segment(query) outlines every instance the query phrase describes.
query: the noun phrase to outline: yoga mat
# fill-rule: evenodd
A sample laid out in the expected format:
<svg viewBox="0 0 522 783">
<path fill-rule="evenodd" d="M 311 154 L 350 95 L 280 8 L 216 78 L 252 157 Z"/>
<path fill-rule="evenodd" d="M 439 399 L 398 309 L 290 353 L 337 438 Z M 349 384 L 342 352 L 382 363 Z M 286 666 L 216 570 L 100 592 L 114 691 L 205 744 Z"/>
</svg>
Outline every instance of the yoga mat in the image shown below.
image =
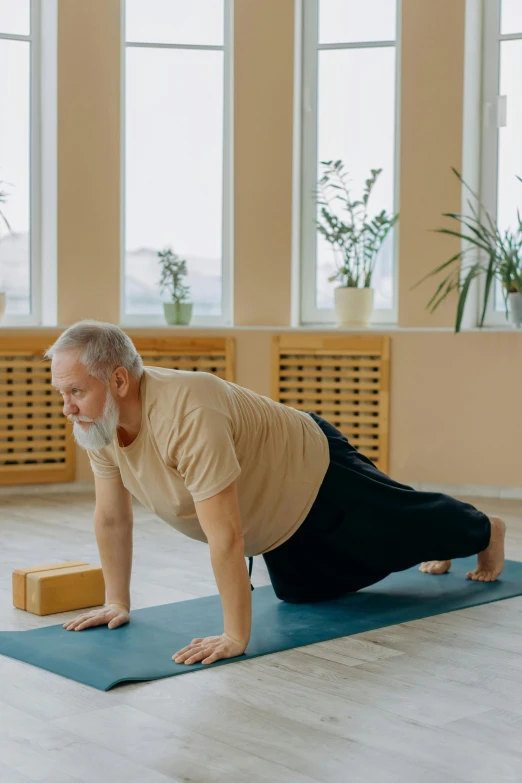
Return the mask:
<svg viewBox="0 0 522 783">
<path fill-rule="evenodd" d="M 493 583 L 479 583 L 465 579 L 465 573 L 474 567 L 476 558 L 455 561 L 450 573 L 438 576 L 423 574 L 416 568 L 393 574 L 374 586 L 329 602 L 296 605 L 279 602 L 270 586 L 255 589 L 253 593 L 253 632 L 246 654 L 232 659 L 222 660 L 208 666 L 177 664 L 171 660 L 173 654 L 186 645 L 194 638 L 220 634 L 222 630 L 222 614 L 220 600 L 217 595 L 132 611 L 130 624 L 114 630 L 102 626 L 78 632 L 66 631 L 61 624 L 28 631 L 0 632 L 0 653 L 105 691 L 122 682 L 147 681 L 196 671 L 315 643 L 522 595 L 522 563 L 507 560 L 501 579 Z"/>
</svg>

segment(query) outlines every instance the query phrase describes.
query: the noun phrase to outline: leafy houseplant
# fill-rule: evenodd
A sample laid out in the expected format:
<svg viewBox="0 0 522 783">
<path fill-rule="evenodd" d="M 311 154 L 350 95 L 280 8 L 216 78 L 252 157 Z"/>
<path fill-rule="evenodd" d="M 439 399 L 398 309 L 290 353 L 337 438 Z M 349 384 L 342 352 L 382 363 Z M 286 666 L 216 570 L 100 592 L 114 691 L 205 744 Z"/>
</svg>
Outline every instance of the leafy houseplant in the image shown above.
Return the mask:
<svg viewBox="0 0 522 783">
<path fill-rule="evenodd" d="M 495 221 L 476 193 L 469 187 L 456 169 L 451 168 L 461 183 L 473 198 L 466 201 L 471 214 L 446 213 L 442 216 L 455 220 L 459 226 L 454 230 L 443 228 L 435 229 L 439 233 L 450 235 L 465 241 L 466 245 L 460 251 L 419 281 L 414 287 L 415 288 L 429 278 L 444 272 L 446 275 L 427 304 L 427 309 L 433 313 L 452 291 L 458 291 L 458 298 L 455 331 L 460 332 L 466 302 L 472 283 L 480 276 L 484 277 L 483 297 L 479 326 L 483 326 L 487 311 L 487 304 L 495 282 L 500 283 L 507 315 L 510 309 L 515 325 L 519 327 L 522 323 L 522 217 L 517 209 L 517 218 L 518 226 L 514 229 L 500 230 Z"/>
<path fill-rule="evenodd" d="M 379 251 L 386 237 L 398 219 L 398 215 L 389 215 L 384 209 L 369 220 L 368 213 L 370 196 L 382 169 L 372 169 L 370 177 L 366 180 L 362 198 L 353 200 L 348 185 L 348 178 L 341 160 L 320 162 L 324 169 L 316 189 L 316 201 L 321 208 L 316 223 L 318 231 L 332 247 L 337 268 L 336 274 L 328 278 L 330 282 L 339 281 L 339 285 L 335 290 L 335 306 L 340 324 L 368 324 L 373 306 L 373 292 L 371 284 Z M 341 205 L 341 216 L 338 212 Z"/>
<path fill-rule="evenodd" d="M 164 310 L 167 324 L 188 325 L 191 319 L 193 306 L 191 302 L 186 301 L 189 293 L 190 288 L 182 283 L 183 279 L 187 274 L 187 262 L 174 253 L 170 247 L 158 252 L 158 256 L 162 270 L 160 282 L 160 291 L 170 291 L 171 301 L 164 303 Z"/>
</svg>

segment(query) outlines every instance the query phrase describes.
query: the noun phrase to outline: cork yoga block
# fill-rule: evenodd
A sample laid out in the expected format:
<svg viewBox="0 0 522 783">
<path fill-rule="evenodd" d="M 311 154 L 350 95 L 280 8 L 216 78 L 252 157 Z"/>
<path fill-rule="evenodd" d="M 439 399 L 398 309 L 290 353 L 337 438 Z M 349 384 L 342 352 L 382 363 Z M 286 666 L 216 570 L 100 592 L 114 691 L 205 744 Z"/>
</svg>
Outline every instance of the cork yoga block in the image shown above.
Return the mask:
<svg viewBox="0 0 522 783">
<path fill-rule="evenodd" d="M 18 569 L 13 572 L 13 603 L 15 607 L 41 616 L 102 605 L 105 601 L 105 586 L 101 567 L 90 565 L 82 561 L 70 561 L 28 568 Z"/>
</svg>

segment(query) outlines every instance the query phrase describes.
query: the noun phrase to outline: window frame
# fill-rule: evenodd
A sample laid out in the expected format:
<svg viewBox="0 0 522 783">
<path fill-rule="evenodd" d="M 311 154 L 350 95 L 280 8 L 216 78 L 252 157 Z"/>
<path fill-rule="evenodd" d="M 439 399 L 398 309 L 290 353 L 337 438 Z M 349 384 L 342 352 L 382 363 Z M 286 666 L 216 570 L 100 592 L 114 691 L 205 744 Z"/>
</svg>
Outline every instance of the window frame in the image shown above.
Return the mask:
<svg viewBox="0 0 522 783">
<path fill-rule="evenodd" d="M 500 24 L 501 20 L 501 0 L 488 0 L 482 3 L 483 15 L 482 54 L 482 126 L 480 180 L 480 193 L 482 202 L 495 220 L 497 216 L 498 188 L 499 123 L 498 118 L 500 91 L 500 45 L 502 41 L 522 40 L 522 33 L 510 34 L 501 34 Z M 494 295 L 489 297 L 484 326 L 512 328 L 504 309 L 496 310 Z M 483 301 L 484 287 L 484 280 L 480 279 L 479 284 L 480 299 L 479 304 Z"/>
<path fill-rule="evenodd" d="M 126 274 L 126 138 L 126 53 L 127 47 L 224 51 L 223 130 L 223 176 L 222 191 L 223 195 L 222 222 L 222 310 L 221 315 L 209 316 L 192 315 L 190 327 L 221 326 L 229 326 L 233 324 L 233 297 L 234 215 L 233 171 L 234 167 L 233 146 L 234 142 L 233 103 L 234 88 L 233 77 L 233 39 L 234 0 L 224 0 L 224 36 L 223 45 L 178 44 L 126 42 L 126 29 L 125 0 L 121 1 L 121 29 L 122 33 L 121 58 L 121 143 L 120 168 L 121 172 L 120 194 L 120 321 L 122 326 L 129 327 L 152 326 L 168 326 L 163 315 L 144 315 L 127 313 L 125 292 Z M 189 327 L 175 326 L 181 329 Z"/>
<path fill-rule="evenodd" d="M 298 255 L 300 260 L 299 269 L 300 276 L 299 321 L 301 325 L 336 324 L 335 308 L 317 308 L 316 301 L 317 231 L 315 224 L 316 211 L 314 201 L 309 196 L 317 185 L 318 89 L 318 54 L 320 50 L 395 47 L 395 99 L 393 176 L 394 180 L 394 195 L 393 212 L 398 212 L 399 196 L 400 112 L 401 0 L 397 0 L 396 37 L 394 41 L 371 41 L 335 44 L 318 44 L 319 14 L 319 0 L 302 0 L 301 15 L 302 22 L 301 37 L 302 44 L 301 59 L 301 96 L 297 121 L 301 126 L 300 185 L 298 190 L 299 206 L 298 213 L 300 222 Z M 392 294 L 392 306 L 386 309 L 374 308 L 370 324 L 396 324 L 398 319 L 398 256 L 400 220 L 394 230 L 392 268 L 393 285 Z"/>
<path fill-rule="evenodd" d="M 29 128 L 29 287 L 29 298 L 31 310 L 29 314 L 6 314 L 2 326 L 4 327 L 41 325 L 43 316 L 42 297 L 42 232 L 41 215 L 42 163 L 41 102 L 42 80 L 41 57 L 41 35 L 42 13 L 39 0 L 30 0 L 30 35 L 0 33 L 0 40 L 23 41 L 30 44 L 30 80 L 29 91 L 30 95 Z"/>
</svg>

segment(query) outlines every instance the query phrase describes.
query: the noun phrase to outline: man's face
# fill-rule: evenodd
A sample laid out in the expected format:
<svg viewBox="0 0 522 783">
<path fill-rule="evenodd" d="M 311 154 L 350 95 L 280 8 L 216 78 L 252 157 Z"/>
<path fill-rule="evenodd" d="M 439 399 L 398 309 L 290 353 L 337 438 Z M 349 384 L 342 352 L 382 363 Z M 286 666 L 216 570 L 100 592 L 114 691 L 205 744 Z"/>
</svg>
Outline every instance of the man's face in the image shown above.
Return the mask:
<svg viewBox="0 0 522 783">
<path fill-rule="evenodd" d="M 100 380 L 88 374 L 86 367 L 79 360 L 77 351 L 59 351 L 52 359 L 52 384 L 62 394 L 64 415 L 74 424 L 73 432 L 76 441 L 82 448 L 96 451 L 110 444 L 115 437 L 119 421 L 119 408 L 108 387 Z"/>
</svg>

